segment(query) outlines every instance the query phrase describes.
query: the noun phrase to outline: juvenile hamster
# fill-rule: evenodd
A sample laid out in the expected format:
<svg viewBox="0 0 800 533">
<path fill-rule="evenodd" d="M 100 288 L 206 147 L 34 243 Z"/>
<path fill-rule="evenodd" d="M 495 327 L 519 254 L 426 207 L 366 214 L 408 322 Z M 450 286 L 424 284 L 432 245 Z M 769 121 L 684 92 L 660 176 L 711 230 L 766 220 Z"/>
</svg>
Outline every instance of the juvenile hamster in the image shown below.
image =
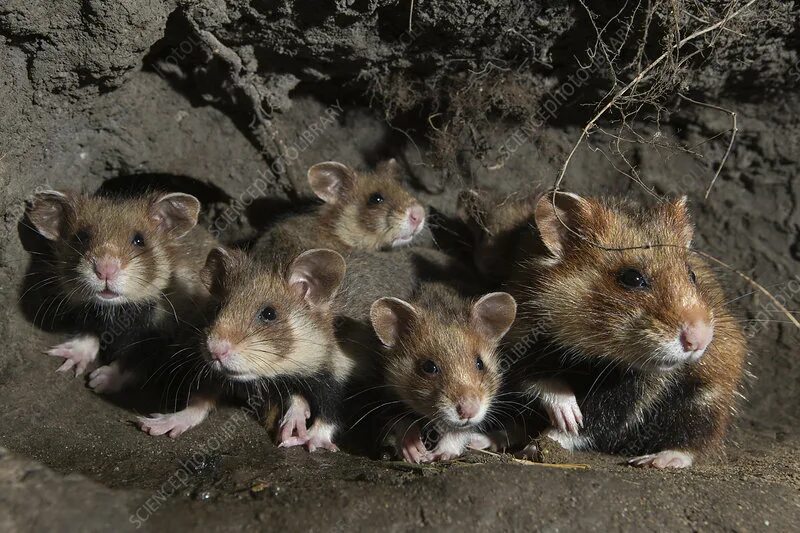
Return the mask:
<svg viewBox="0 0 800 533">
<path fill-rule="evenodd" d="M 188 194 L 155 192 L 134 198 L 79 194 L 70 192 L 46 191 L 34 196 L 28 214 L 29 219 L 41 235 L 50 240 L 52 252 L 52 286 L 57 293 L 56 298 L 75 314 L 76 336 L 46 352 L 65 360 L 57 371 L 64 372 L 73 369 L 76 376 L 82 375 L 102 353 L 104 365 L 92 370 L 88 384 L 94 391 L 104 393 L 116 392 L 131 382 L 135 373 L 121 362 L 123 358 L 142 359 L 154 349 L 146 342 L 171 337 L 183 324 L 199 321 L 197 310 L 208 295 L 197 274 L 214 242 L 211 236 L 196 225 L 200 208 L 199 200 Z"/>
<path fill-rule="evenodd" d="M 395 406 L 395 417 L 389 420 L 397 439 L 398 452 L 406 461 L 415 463 L 452 459 L 464 453 L 467 447 L 483 449 L 496 445 L 485 428 L 497 419 L 494 413 L 502 380 L 498 349 L 499 342 L 511 326 L 515 316 L 516 306 L 514 299 L 506 293 L 491 293 L 473 301 L 463 299 L 442 286 L 432 284 L 424 286 L 412 304 L 396 298 L 381 298 L 372 305 L 371 321 L 376 333 L 386 348 L 383 357 L 383 377 L 392 397 L 386 405 Z M 426 442 L 434 441 L 432 450 L 427 449 Z"/>
<path fill-rule="evenodd" d="M 501 197 L 484 190 L 466 189 L 459 194 L 457 210 L 459 217 L 469 228 L 473 236 L 473 260 L 477 269 L 488 281 L 501 282 L 507 279 L 515 265 L 535 251 L 534 209 L 541 194 L 536 192 L 511 194 Z"/>
<path fill-rule="evenodd" d="M 325 203 L 312 213 L 292 216 L 281 222 L 261 236 L 255 246 L 256 253 L 269 254 L 277 250 L 282 252 L 322 247 L 329 248 L 345 254 L 353 250 L 385 250 L 409 244 L 425 227 L 425 208 L 400 184 L 398 164 L 392 159 L 378 167 L 374 173 L 359 172 L 341 163 L 330 161 L 313 165 L 308 172 L 309 184 L 316 195 Z"/>
<path fill-rule="evenodd" d="M 235 394 L 266 394 L 264 409 L 278 403 L 282 415 L 276 439 L 281 446 L 305 445 L 310 451 L 320 448 L 336 450 L 334 439 L 338 430 L 342 390 L 353 366 L 339 351 L 334 334 L 332 302 L 345 272 L 345 261 L 337 252 L 321 249 L 306 251 L 290 261 L 279 260 L 272 264 L 256 261 L 241 251 L 216 248 L 209 255 L 201 276 L 218 307 L 213 318 L 198 340 L 201 364 L 198 380 L 210 372 L 211 380 L 204 383 L 200 393 L 193 393 L 186 408 L 173 414 L 159 414 L 139 418 L 140 428 L 152 435 L 168 434 L 173 438 L 202 422 L 213 407 L 218 397 L 230 387 Z"/>
<path fill-rule="evenodd" d="M 520 315 L 510 340 L 531 347 L 522 363 L 528 392 L 543 397 L 555 411 L 572 420 L 568 431 L 552 429 L 547 434 L 569 450 L 591 450 L 635 456 L 630 464 L 657 467 L 689 467 L 698 456 L 718 449 L 730 423 L 745 364 L 746 346 L 742 330 L 725 307 L 726 298 L 708 265 L 689 250 L 693 233 L 685 198 L 647 209 L 623 200 L 586 199 L 573 194 L 557 193 L 556 206 L 559 216 L 577 235 L 569 231 L 558 220 L 550 195 L 540 199 L 535 212 L 538 233 L 549 253 L 531 259 L 517 271 L 511 291 L 520 303 Z M 583 419 L 582 429 L 574 411 L 578 407 Z M 597 242 L 611 251 L 592 245 Z"/>
</svg>

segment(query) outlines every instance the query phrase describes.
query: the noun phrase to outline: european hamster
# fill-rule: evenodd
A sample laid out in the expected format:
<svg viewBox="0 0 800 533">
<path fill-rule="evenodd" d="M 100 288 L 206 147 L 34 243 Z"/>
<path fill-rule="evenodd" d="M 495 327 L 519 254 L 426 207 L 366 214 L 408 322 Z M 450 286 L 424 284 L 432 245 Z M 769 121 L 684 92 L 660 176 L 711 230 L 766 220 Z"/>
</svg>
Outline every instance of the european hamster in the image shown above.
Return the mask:
<svg viewBox="0 0 800 533">
<path fill-rule="evenodd" d="M 278 260 L 271 264 L 256 261 L 241 251 L 216 248 L 209 255 L 201 276 L 216 303 L 215 315 L 198 340 L 200 360 L 198 380 L 208 375 L 199 393 L 191 394 L 188 407 L 173 414 L 160 414 L 139 418 L 140 428 L 152 435 L 168 434 L 173 438 L 204 420 L 219 396 L 229 388 L 235 395 L 246 394 L 251 401 L 253 395 L 266 394 L 264 409 L 269 410 L 272 404 L 278 404 L 282 417 L 276 441 L 282 446 L 305 445 L 311 452 L 317 448 L 338 449 L 333 441 L 338 430 L 341 393 L 353 365 L 339 351 L 334 334 L 332 302 L 345 272 L 345 262 L 339 253 L 326 249 L 308 250 L 290 261 Z"/>
<path fill-rule="evenodd" d="M 468 226 L 473 237 L 473 260 L 477 269 L 487 280 L 498 282 L 506 280 L 515 264 L 524 259 L 535 249 L 534 209 L 541 194 L 536 192 L 511 194 L 501 197 L 484 190 L 467 189 L 459 193 L 457 211 L 460 219 Z"/>
<path fill-rule="evenodd" d="M 398 452 L 406 461 L 415 463 L 451 459 L 463 454 L 467 447 L 486 448 L 496 445 L 485 428 L 497 420 L 494 412 L 502 379 L 497 345 L 511 326 L 515 316 L 516 306 L 514 299 L 506 293 L 492 293 L 469 302 L 441 286 L 432 284 L 424 286 L 413 303 L 394 298 L 381 298 L 372 305 L 371 321 L 377 335 L 386 348 L 382 360 L 384 382 L 391 392 L 391 400 L 384 405 L 394 407 L 395 417 L 389 421 L 396 435 Z M 431 450 L 427 449 L 425 443 L 435 439 Z"/>
<path fill-rule="evenodd" d="M 324 247 L 345 253 L 355 250 L 385 250 L 409 244 L 425 227 L 426 210 L 400 183 L 398 165 L 393 159 L 377 167 L 376 172 L 358 172 L 344 164 L 332 161 L 316 164 L 309 169 L 308 178 L 311 189 L 325 203 L 312 213 L 292 216 L 281 222 L 261 236 L 254 247 L 258 254 L 268 254 L 276 250 L 295 252 L 304 249 Z"/>
<path fill-rule="evenodd" d="M 746 345 L 742 330 L 725 307 L 726 298 L 711 270 L 699 256 L 690 252 L 693 230 L 685 198 L 647 209 L 626 201 L 583 198 L 574 194 L 556 193 L 558 215 L 577 235 L 566 229 L 558 219 L 550 195 L 543 197 L 536 206 L 535 218 L 539 236 L 548 253 L 531 259 L 517 270 L 511 291 L 520 303 L 520 318 L 513 329 L 512 340 L 532 348 L 522 362 L 528 391 L 534 394 L 556 393 L 556 409 L 574 418 L 573 391 L 583 416 L 583 428 L 573 426 L 570 431 L 549 430 L 548 435 L 570 450 L 591 450 L 636 456 L 630 464 L 657 467 L 688 467 L 700 455 L 719 448 L 730 422 L 745 363 Z"/>
<path fill-rule="evenodd" d="M 134 378 L 134 372 L 120 361 L 129 356 L 137 363 L 153 350 L 146 342 L 169 337 L 184 323 L 198 321 L 197 310 L 208 295 L 197 274 L 214 242 L 210 235 L 196 225 L 200 208 L 199 200 L 188 194 L 155 192 L 131 198 L 46 191 L 34 196 L 28 212 L 29 219 L 41 235 L 50 240 L 52 278 L 58 301 L 76 315 L 77 335 L 46 352 L 65 360 L 57 371 L 64 372 L 73 369 L 76 376 L 82 375 L 102 353 L 105 364 L 89 374 L 89 386 L 96 392 L 108 393 L 120 390 Z"/>
</svg>

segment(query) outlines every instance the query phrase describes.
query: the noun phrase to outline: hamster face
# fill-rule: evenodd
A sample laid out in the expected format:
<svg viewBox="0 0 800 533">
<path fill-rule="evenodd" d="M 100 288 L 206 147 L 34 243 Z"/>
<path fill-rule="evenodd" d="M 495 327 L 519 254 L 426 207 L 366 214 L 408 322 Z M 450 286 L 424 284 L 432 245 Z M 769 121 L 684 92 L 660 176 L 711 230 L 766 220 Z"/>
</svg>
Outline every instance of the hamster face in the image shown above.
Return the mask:
<svg viewBox="0 0 800 533">
<path fill-rule="evenodd" d="M 498 358 L 493 347 L 466 328 L 455 325 L 435 324 L 425 319 L 414 322 L 408 334 L 389 354 L 385 367 L 386 381 L 401 399 L 416 412 L 437 424 L 454 428 L 478 426 L 486 419 L 501 385 L 501 379 L 498 367 Z"/>
<path fill-rule="evenodd" d="M 205 333 L 203 351 L 206 361 L 211 369 L 234 381 L 247 381 L 284 375 L 307 374 L 322 366 L 326 356 L 325 347 L 332 343 L 332 320 L 325 304 L 308 298 L 310 289 L 290 273 L 286 274 L 251 260 L 239 251 L 220 252 L 218 247 L 210 256 L 202 275 L 217 304 L 215 315 Z M 344 260 L 334 252 L 325 251 L 336 256 L 343 277 Z"/>
<path fill-rule="evenodd" d="M 540 232 L 555 256 L 541 261 L 542 275 L 531 296 L 538 308 L 550 310 L 551 328 L 556 340 L 565 347 L 573 347 L 587 356 L 617 360 L 646 371 L 666 372 L 700 360 L 711 343 L 714 333 L 715 307 L 723 304 L 723 298 L 710 271 L 696 255 L 687 250 L 692 238 L 692 231 L 684 200 L 646 210 L 628 204 L 579 199 L 562 212 L 562 218 L 583 235 L 607 247 L 620 248 L 633 247 L 648 243 L 666 243 L 676 246 L 610 251 L 593 246 L 572 235 L 555 236 L 550 230 L 560 231 L 546 215 L 537 217 L 537 226 L 541 220 L 545 229 Z M 552 212 L 551 199 L 545 198 L 543 208 Z"/>
<path fill-rule="evenodd" d="M 342 242 L 355 249 L 380 250 L 407 245 L 424 229 L 426 215 L 424 207 L 400 183 L 396 163 L 390 162 L 378 167 L 374 173 L 361 173 L 339 163 L 328 162 L 315 165 L 309 170 L 309 180 L 316 194 L 326 202 L 322 215 L 323 221 Z"/>
<path fill-rule="evenodd" d="M 57 272 L 63 293 L 72 301 L 107 306 L 113 306 L 128 303 L 142 303 L 159 298 L 170 282 L 172 263 L 168 248 L 196 225 L 200 203 L 192 196 L 176 193 L 132 199 L 117 199 L 68 194 L 53 191 L 36 196 L 29 214 L 33 223 L 44 236 L 51 239 L 55 257 L 54 266 Z"/>
</svg>

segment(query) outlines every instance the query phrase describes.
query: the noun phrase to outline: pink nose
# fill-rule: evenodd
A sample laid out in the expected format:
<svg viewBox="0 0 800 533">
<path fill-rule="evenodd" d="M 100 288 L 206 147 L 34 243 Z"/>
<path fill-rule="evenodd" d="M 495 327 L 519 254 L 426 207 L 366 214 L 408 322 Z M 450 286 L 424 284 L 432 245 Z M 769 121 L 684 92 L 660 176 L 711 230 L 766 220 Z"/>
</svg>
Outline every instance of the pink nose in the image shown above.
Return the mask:
<svg viewBox="0 0 800 533">
<path fill-rule="evenodd" d="M 209 340 L 207 344 L 210 353 L 213 359 L 220 361 L 228 358 L 231 354 L 232 346 L 230 342 L 225 340 Z"/>
<path fill-rule="evenodd" d="M 704 321 L 684 324 L 681 330 L 680 339 L 684 352 L 700 351 L 705 350 L 711 342 L 713 337 L 713 327 Z"/>
<path fill-rule="evenodd" d="M 94 271 L 98 279 L 105 281 L 114 281 L 118 275 L 121 269 L 120 260 L 108 257 L 104 257 L 94 262 Z"/>
<path fill-rule="evenodd" d="M 457 402 L 456 407 L 457 413 L 462 420 L 468 420 L 477 416 L 480 410 L 480 401 L 476 398 L 463 398 Z"/>
<path fill-rule="evenodd" d="M 417 204 L 409 208 L 407 212 L 408 219 L 411 225 L 414 229 L 418 228 L 423 222 L 425 217 L 425 211 L 423 207 Z"/>
</svg>

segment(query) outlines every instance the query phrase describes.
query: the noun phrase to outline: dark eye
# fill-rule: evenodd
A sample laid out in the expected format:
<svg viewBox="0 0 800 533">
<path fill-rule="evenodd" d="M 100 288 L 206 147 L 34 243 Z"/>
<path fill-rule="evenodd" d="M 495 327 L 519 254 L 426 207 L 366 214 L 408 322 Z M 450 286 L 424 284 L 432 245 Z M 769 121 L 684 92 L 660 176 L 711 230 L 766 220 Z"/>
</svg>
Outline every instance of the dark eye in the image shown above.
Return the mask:
<svg viewBox="0 0 800 533">
<path fill-rule="evenodd" d="M 385 201 L 384 197 L 379 193 L 373 193 L 369 198 L 368 200 L 368 204 L 372 205 L 376 205 L 381 204 Z"/>
<path fill-rule="evenodd" d="M 75 237 L 74 235 L 75 240 L 82 244 L 88 243 L 90 239 L 90 234 L 88 230 L 84 229 L 82 229 L 75 233 Z"/>
<path fill-rule="evenodd" d="M 274 308 L 267 306 L 262 309 L 259 313 L 258 318 L 263 322 L 271 322 L 277 319 L 277 314 Z"/>
<path fill-rule="evenodd" d="M 143 238 L 142 234 L 137 232 L 138 233 L 135 233 L 131 241 L 132 244 L 137 247 L 143 247 L 145 243 L 144 236 Z"/>
<path fill-rule="evenodd" d="M 434 361 L 430 360 L 426 360 L 421 367 L 423 371 L 427 374 L 434 375 L 440 372 L 439 368 Z"/>
<path fill-rule="evenodd" d="M 649 282 L 641 271 L 631 268 L 627 268 L 620 271 L 618 275 L 618 280 L 621 285 L 628 289 L 645 289 L 649 287 Z"/>
<path fill-rule="evenodd" d="M 485 369 L 485 365 L 481 357 L 477 357 L 476 362 L 476 367 L 479 371 L 483 371 Z"/>
<path fill-rule="evenodd" d="M 692 284 L 696 284 L 697 282 L 697 278 L 695 272 L 691 269 L 689 269 L 689 278 Z"/>
</svg>

